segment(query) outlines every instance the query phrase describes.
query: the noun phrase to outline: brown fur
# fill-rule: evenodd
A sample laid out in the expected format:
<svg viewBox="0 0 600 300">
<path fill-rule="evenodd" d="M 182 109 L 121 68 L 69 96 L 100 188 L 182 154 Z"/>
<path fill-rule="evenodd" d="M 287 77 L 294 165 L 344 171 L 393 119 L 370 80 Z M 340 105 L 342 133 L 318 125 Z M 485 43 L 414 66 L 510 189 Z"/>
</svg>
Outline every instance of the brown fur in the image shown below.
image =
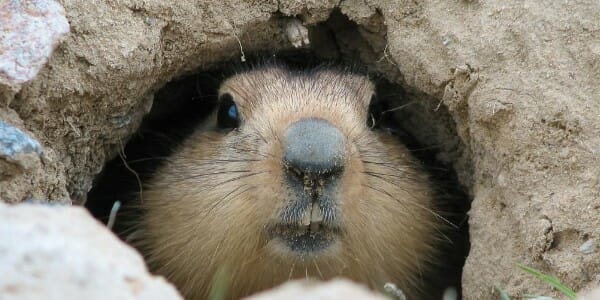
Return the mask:
<svg viewBox="0 0 600 300">
<path fill-rule="evenodd" d="M 228 297 L 238 298 L 279 284 L 289 279 L 308 277 L 326 279 L 340 276 L 364 283 L 377 290 L 387 282 L 395 283 L 410 295 L 416 295 L 421 285 L 421 276 L 435 256 L 434 248 L 440 227 L 432 202 L 433 197 L 428 179 L 415 163 L 408 150 L 393 137 L 374 132 L 366 126 L 369 102 L 374 92 L 373 84 L 365 77 L 336 70 L 323 69 L 309 73 L 294 73 L 282 67 L 270 66 L 236 75 L 222 83 L 219 93 L 230 93 L 238 107 L 242 122 L 239 129 L 226 133 L 214 131 L 215 117 L 211 118 L 173 154 L 165 165 L 158 170 L 143 192 L 143 205 L 145 212 L 141 220 L 141 237 L 137 243 L 154 271 L 168 277 L 188 299 L 207 299 L 216 272 L 225 270 L 231 277 Z M 339 239 L 324 252 L 317 255 L 297 256 L 267 236 L 264 228 L 276 219 L 286 200 L 286 184 L 283 178 L 281 140 L 284 129 L 293 122 L 304 117 L 318 117 L 329 121 L 345 134 L 349 155 L 341 180 L 337 208 L 340 213 L 342 233 Z"/>
</svg>

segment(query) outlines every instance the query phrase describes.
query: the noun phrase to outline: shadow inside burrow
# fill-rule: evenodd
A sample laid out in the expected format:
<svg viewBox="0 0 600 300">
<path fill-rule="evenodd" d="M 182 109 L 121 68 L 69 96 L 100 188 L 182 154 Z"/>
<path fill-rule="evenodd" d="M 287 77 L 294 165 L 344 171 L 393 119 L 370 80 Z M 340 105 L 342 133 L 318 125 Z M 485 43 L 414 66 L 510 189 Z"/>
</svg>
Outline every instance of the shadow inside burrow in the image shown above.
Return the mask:
<svg viewBox="0 0 600 300">
<path fill-rule="evenodd" d="M 374 129 L 385 131 L 395 136 L 406 145 L 429 174 L 437 190 L 437 207 L 441 215 L 452 225 L 444 233 L 449 242 L 442 244 L 443 260 L 434 270 L 435 276 L 423 276 L 424 286 L 428 287 L 427 299 L 442 299 L 442 294 L 447 287 L 454 287 L 460 299 L 462 267 L 469 250 L 467 212 L 470 206 L 469 198 L 457 178 L 456 173 L 447 160 L 440 160 L 440 148 L 436 146 L 440 141 L 424 141 L 423 130 L 434 127 L 432 123 L 452 119 L 443 107 L 437 113 L 446 117 L 433 119 L 419 111 L 432 109 L 432 103 L 439 101 L 407 89 L 389 80 L 389 75 L 370 70 L 370 64 L 361 62 L 361 53 L 348 48 L 347 43 L 339 42 L 340 36 L 356 36 L 359 27 L 337 11 L 329 20 L 311 28 L 311 49 L 293 50 L 274 53 L 264 52 L 246 56 L 247 62 L 241 63 L 238 59 L 222 62 L 208 70 L 200 70 L 194 74 L 178 78 L 170 82 L 155 93 L 153 107 L 118 156 L 107 162 L 102 172 L 96 179 L 85 205 L 95 217 L 103 222 L 107 223 L 116 200 L 122 203 L 124 208 L 117 214 L 117 221 L 113 229 L 125 241 L 140 213 L 138 209 L 140 188 L 143 195 L 143 184 L 152 177 L 153 173 L 215 108 L 217 103 L 217 90 L 222 81 L 236 72 L 273 61 L 282 63 L 296 70 L 308 70 L 320 65 L 349 66 L 349 70 L 366 74 L 376 83 L 377 91 L 370 108 L 371 122 Z M 367 41 L 352 40 L 352 47 L 359 47 Z M 453 129 L 456 124 L 443 124 Z"/>
</svg>

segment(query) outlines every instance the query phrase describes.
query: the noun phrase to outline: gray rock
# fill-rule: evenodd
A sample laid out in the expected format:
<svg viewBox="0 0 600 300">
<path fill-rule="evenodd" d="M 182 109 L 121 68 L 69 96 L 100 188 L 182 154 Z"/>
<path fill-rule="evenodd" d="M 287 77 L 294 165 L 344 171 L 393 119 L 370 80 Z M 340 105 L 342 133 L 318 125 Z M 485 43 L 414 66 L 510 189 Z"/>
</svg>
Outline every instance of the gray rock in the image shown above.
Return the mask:
<svg viewBox="0 0 600 300">
<path fill-rule="evenodd" d="M 583 243 L 579 248 L 580 251 L 585 254 L 590 254 L 596 251 L 596 244 L 594 240 L 592 239 L 590 239 Z"/>
<path fill-rule="evenodd" d="M 33 139 L 29 135 L 18 129 L 0 120 L 0 158 L 12 158 L 20 154 L 25 154 L 34 153 L 41 154 L 42 148 L 37 140 Z"/>
<path fill-rule="evenodd" d="M 15 127 L 0 120 L 0 181 L 10 178 L 18 174 L 22 174 L 26 170 L 30 170 L 40 166 L 40 156 L 42 152 L 42 148 L 37 140 L 34 139 L 27 134 Z"/>
<path fill-rule="evenodd" d="M 142 258 L 137 252 L 123 243 L 101 224 L 96 221 L 82 207 L 36 205 L 26 204 L 10 206 L 0 202 L 0 299 L 8 300 L 15 299 L 181 299 L 174 287 L 160 277 L 149 274 Z"/>
</svg>

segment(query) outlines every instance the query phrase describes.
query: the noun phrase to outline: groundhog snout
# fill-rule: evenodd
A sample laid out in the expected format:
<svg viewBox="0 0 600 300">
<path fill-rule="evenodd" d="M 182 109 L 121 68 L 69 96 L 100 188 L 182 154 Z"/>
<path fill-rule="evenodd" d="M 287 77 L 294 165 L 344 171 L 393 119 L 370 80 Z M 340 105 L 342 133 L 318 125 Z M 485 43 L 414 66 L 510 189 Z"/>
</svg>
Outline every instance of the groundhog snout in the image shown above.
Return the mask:
<svg viewBox="0 0 600 300">
<path fill-rule="evenodd" d="M 317 118 L 306 118 L 295 122 L 290 125 L 285 132 L 283 145 L 284 153 L 283 158 L 285 167 L 293 174 L 299 177 L 303 180 L 307 177 L 317 180 L 326 180 L 342 172 L 344 167 L 344 163 L 346 159 L 345 140 L 344 136 L 340 130 L 326 120 Z"/>
<path fill-rule="evenodd" d="M 328 121 L 318 118 L 305 118 L 290 124 L 284 133 L 283 148 L 283 163 L 288 189 L 292 196 L 289 203 L 282 212 L 282 222 L 289 224 L 297 224 L 301 227 L 307 227 L 314 232 L 325 226 L 333 229 L 336 225 L 336 190 L 345 166 L 347 156 L 344 136 L 341 131 Z"/>
</svg>

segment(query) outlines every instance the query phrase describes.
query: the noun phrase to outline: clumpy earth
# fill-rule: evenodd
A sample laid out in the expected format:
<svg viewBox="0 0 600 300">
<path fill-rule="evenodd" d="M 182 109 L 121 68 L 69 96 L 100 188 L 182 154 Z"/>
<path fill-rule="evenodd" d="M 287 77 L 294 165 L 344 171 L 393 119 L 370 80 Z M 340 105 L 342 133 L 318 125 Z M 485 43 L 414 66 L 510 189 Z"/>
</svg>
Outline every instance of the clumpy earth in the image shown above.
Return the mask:
<svg viewBox="0 0 600 300">
<path fill-rule="evenodd" d="M 497 285 L 513 296 L 529 293 L 559 295 L 543 283 L 515 268 L 519 262 L 557 276 L 576 291 L 589 289 L 600 284 L 600 76 L 600 2 L 594 0 L 535 3 L 514 0 L 460 1 L 394 1 L 366 0 L 318 1 L 213 1 L 117 0 L 108 2 L 60 0 L 63 10 L 33 15 L 67 19 L 70 33 L 55 32 L 43 42 L 55 48 L 53 53 L 39 52 L 41 59 L 17 60 L 15 56 L 0 55 L 0 117 L 4 132 L 11 132 L 11 137 L 0 136 L 0 199 L 5 202 L 35 201 L 83 204 L 95 178 L 108 160 L 116 156 L 153 105 L 153 92 L 173 79 L 216 66 L 219 62 L 238 60 L 253 52 L 287 50 L 295 48 L 286 37 L 284 22 L 294 16 L 310 30 L 310 51 L 323 59 L 347 59 L 365 65 L 405 89 L 415 105 L 409 105 L 398 114 L 402 123 L 422 144 L 439 147 L 439 159 L 453 166 L 472 201 L 469 216 L 471 249 L 464 268 L 462 286 L 465 299 L 494 299 Z M 6 66 L 16 62 L 25 69 L 30 61 L 35 72 L 41 61 L 48 61 L 31 80 L 23 81 Z M 18 13 L 14 1 L 0 3 L 3 13 Z M 2 21 L 0 33 L 15 32 L 21 26 Z M 0 54 L 15 50 L 7 39 L 0 39 Z"/>
</svg>

